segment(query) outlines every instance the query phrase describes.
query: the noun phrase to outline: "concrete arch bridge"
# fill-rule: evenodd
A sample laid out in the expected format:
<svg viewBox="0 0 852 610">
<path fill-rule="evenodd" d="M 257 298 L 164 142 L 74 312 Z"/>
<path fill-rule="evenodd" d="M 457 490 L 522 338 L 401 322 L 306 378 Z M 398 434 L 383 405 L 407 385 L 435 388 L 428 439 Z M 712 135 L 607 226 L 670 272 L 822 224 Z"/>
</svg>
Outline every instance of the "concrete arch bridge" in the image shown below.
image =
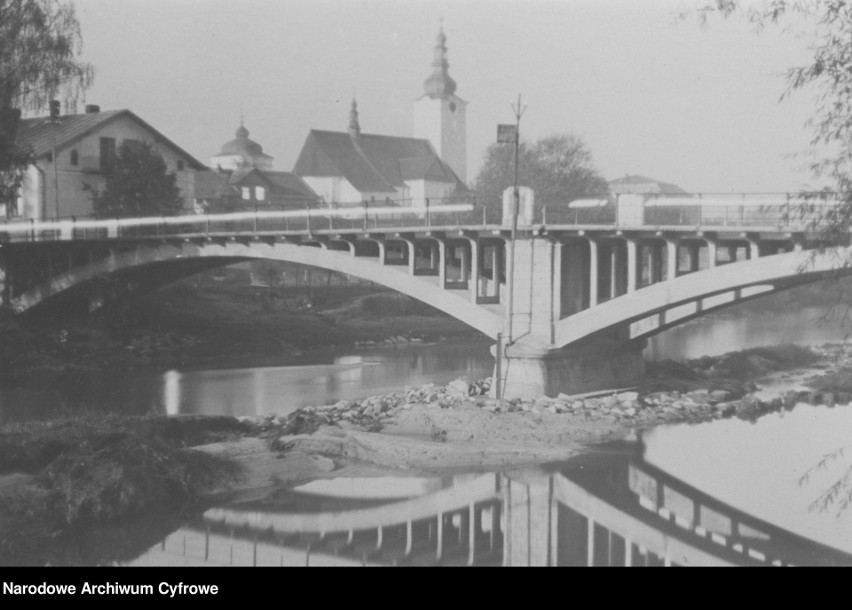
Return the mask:
<svg viewBox="0 0 852 610">
<path fill-rule="evenodd" d="M 809 250 L 809 226 L 772 218 L 761 225 L 726 220 L 743 216 L 725 214 L 726 224 L 686 225 L 647 225 L 644 221 L 579 223 L 579 219 L 547 215 L 560 224 L 521 223 L 512 241 L 510 228 L 469 205 L 431 209 L 393 209 L 388 213 L 340 214 L 338 210 L 312 210 L 308 213 L 265 213 L 108 221 L 83 220 L 0 224 L 0 292 L 3 308 L 20 315 L 70 290 L 85 290 L 104 278 L 116 278 L 131 290 L 145 291 L 204 270 L 244 261 L 261 259 L 294 262 L 340 272 L 375 282 L 428 304 L 464 322 L 499 343 L 496 372 L 504 397 L 529 397 L 642 385 L 644 374 L 642 354 L 646 338 L 708 312 L 797 285 L 848 272 L 846 248 L 819 253 Z"/>
</svg>

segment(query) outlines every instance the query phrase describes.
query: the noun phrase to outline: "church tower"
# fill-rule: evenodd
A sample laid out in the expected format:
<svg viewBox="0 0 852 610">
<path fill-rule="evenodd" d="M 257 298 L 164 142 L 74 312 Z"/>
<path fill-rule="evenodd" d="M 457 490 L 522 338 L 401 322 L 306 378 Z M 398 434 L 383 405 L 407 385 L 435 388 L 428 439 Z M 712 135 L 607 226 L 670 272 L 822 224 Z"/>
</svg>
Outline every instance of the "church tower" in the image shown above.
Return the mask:
<svg viewBox="0 0 852 610">
<path fill-rule="evenodd" d="M 424 82 L 424 95 L 414 102 L 414 137 L 427 139 L 431 142 L 440 158 L 451 167 L 462 182 L 467 183 L 466 118 L 466 102 L 455 94 L 456 84 L 448 73 L 446 38 L 442 26 L 437 37 L 432 65 L 432 72 Z"/>
</svg>

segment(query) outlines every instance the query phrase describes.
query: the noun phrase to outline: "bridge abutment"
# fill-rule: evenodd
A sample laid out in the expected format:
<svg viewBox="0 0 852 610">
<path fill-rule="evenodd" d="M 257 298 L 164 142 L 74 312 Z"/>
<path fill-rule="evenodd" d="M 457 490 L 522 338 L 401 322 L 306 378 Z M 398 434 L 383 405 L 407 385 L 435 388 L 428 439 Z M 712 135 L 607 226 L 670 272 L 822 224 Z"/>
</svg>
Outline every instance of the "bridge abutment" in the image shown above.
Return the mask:
<svg viewBox="0 0 852 610">
<path fill-rule="evenodd" d="M 543 395 L 555 397 L 562 393 L 570 395 L 603 390 L 642 387 L 645 382 L 643 351 L 647 344 L 644 340 L 624 342 L 607 339 L 580 346 L 559 349 L 546 346 L 520 343 L 506 346 L 501 357 L 500 365 L 502 390 L 501 396 L 507 398 L 534 399 Z"/>
</svg>

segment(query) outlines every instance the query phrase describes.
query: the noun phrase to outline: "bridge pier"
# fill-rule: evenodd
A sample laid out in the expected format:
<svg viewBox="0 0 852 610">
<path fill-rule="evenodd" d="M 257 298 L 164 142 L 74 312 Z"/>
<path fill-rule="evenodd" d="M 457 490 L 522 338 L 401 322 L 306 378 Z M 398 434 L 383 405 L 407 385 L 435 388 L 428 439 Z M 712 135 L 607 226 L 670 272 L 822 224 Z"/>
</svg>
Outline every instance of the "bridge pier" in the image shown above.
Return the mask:
<svg viewBox="0 0 852 610">
<path fill-rule="evenodd" d="M 558 349 L 547 346 L 518 343 L 506 346 L 501 357 L 502 391 L 501 396 L 508 398 L 534 399 L 543 395 L 555 397 L 561 393 L 572 395 L 601 390 L 642 387 L 645 381 L 643 350 L 647 344 L 645 340 L 622 342 L 611 339 L 602 339 L 580 346 Z"/>
</svg>

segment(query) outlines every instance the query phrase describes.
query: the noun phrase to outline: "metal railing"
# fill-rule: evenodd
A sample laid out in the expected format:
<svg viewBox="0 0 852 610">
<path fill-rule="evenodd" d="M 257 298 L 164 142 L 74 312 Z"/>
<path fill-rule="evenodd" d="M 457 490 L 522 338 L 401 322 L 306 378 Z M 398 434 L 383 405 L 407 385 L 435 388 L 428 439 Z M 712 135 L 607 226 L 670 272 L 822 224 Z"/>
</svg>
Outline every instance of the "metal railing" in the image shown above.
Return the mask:
<svg viewBox="0 0 852 610">
<path fill-rule="evenodd" d="M 0 223 L 0 242 L 90 240 L 126 238 L 152 238 L 188 235 L 229 235 L 271 233 L 325 233 L 339 231 L 370 231 L 473 227 L 497 224 L 500 220 L 499 210 L 476 206 L 474 200 L 448 199 L 423 199 L 420 205 L 399 206 L 394 202 L 363 202 L 359 205 L 298 209 L 255 209 L 219 214 L 204 213 L 173 216 L 99 219 L 95 218 L 67 218 L 41 221 L 29 220 Z"/>
</svg>

